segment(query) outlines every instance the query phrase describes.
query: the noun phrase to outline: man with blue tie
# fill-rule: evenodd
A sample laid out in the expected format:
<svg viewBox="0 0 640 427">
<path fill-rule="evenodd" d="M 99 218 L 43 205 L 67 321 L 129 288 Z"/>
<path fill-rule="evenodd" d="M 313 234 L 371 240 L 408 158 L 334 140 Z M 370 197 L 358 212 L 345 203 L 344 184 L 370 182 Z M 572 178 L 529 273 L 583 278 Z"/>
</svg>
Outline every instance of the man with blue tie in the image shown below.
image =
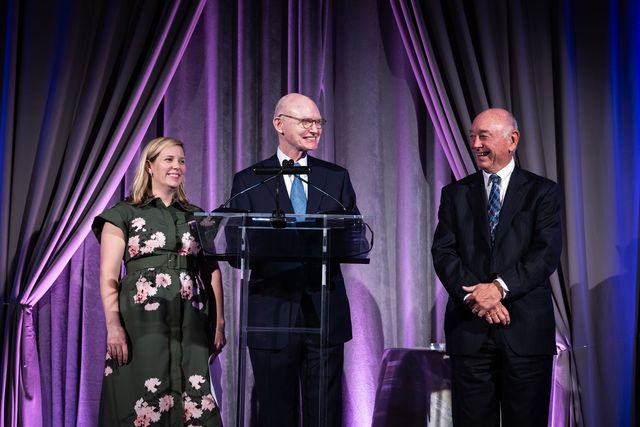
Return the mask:
<svg viewBox="0 0 640 427">
<path fill-rule="evenodd" d="M 432 252 L 436 273 L 449 295 L 445 316 L 445 331 L 447 350 L 452 360 L 452 388 L 453 422 L 456 427 L 479 426 L 547 426 L 550 394 L 553 356 L 556 352 L 554 312 L 549 278 L 558 266 L 561 251 L 560 190 L 555 182 L 515 166 L 514 155 L 520 136 L 516 120 L 511 113 L 503 109 L 494 108 L 483 111 L 474 119 L 469 134 L 469 144 L 479 171 L 443 188 Z"/>
<path fill-rule="evenodd" d="M 254 391 L 257 403 L 254 410 L 252 424 L 266 427 L 303 425 L 313 427 L 318 426 L 320 421 L 329 426 L 341 426 L 342 394 L 341 389 L 344 345 L 352 336 L 349 304 L 339 263 L 331 263 L 327 295 L 329 311 L 326 348 L 326 418 L 318 413 L 320 362 L 318 334 L 282 333 L 248 333 L 248 345 L 255 380 Z M 255 168 L 277 168 L 285 161 L 294 161 L 296 166 L 308 166 L 311 171 L 307 176 L 280 176 L 233 199 L 231 206 L 256 213 L 272 212 L 275 206 L 276 186 L 287 191 L 288 197 L 280 196 L 280 207 L 285 213 L 308 214 L 339 211 L 358 215 L 356 197 L 347 170 L 337 165 L 309 156 L 308 152 L 316 149 L 326 121 L 310 98 L 297 93 L 291 93 L 281 98 L 276 106 L 272 123 L 278 137 L 278 150 L 273 156 L 237 173 L 234 177 L 231 195 L 235 195 L 263 180 L 251 171 Z M 248 326 L 318 328 L 320 324 L 321 269 L 318 263 L 265 262 L 252 265 L 249 288 Z"/>
</svg>

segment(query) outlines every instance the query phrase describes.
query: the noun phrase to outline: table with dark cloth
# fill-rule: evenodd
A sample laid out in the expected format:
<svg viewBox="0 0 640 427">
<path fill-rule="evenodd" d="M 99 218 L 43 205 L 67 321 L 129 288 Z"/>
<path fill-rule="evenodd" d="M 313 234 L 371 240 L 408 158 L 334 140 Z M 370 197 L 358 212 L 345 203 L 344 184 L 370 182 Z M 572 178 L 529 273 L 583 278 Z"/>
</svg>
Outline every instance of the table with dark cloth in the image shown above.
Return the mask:
<svg viewBox="0 0 640 427">
<path fill-rule="evenodd" d="M 404 348 L 389 348 L 384 351 L 381 364 L 375 401 L 372 427 L 401 426 L 405 427 L 420 426 L 451 426 L 451 367 L 449 357 L 441 350 L 443 346 L 433 345 L 428 349 Z"/>
</svg>

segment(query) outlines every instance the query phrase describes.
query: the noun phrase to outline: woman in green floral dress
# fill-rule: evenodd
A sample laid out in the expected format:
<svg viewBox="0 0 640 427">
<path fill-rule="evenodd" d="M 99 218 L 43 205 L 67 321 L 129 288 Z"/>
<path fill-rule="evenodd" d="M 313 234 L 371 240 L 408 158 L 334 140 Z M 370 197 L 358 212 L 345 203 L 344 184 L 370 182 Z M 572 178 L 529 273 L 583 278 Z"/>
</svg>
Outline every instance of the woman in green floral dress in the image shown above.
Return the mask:
<svg viewBox="0 0 640 427">
<path fill-rule="evenodd" d="M 101 242 L 100 287 L 107 328 L 107 352 L 100 411 L 100 425 L 109 426 L 197 426 L 221 426 L 221 418 L 209 376 L 209 358 L 218 354 L 225 345 L 223 300 L 220 270 L 215 263 L 204 259 L 193 222 L 193 212 L 202 210 L 189 203 L 184 192 L 185 156 L 182 142 L 171 138 L 158 138 L 149 142 L 143 150 L 129 198 L 95 217 L 92 229 Z M 119 281 L 122 259 L 125 264 L 126 275 Z"/>
</svg>

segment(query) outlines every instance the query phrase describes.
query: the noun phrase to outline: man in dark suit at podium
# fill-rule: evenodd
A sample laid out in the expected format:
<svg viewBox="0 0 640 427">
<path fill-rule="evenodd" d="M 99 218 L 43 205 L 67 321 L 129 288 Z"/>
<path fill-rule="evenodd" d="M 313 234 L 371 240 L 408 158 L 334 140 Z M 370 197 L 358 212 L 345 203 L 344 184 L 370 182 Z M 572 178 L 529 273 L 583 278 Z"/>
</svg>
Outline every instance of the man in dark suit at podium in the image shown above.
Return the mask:
<svg viewBox="0 0 640 427">
<path fill-rule="evenodd" d="M 356 197 L 347 170 L 337 165 L 309 156 L 307 152 L 317 149 L 325 122 L 315 103 L 303 94 L 291 93 L 281 98 L 276 106 L 273 118 L 273 125 L 278 136 L 278 148 L 275 155 L 235 174 L 233 183 L 232 196 L 260 182 L 264 177 L 253 173 L 253 168 L 280 167 L 284 161 L 293 160 L 296 166 L 308 166 L 311 172 L 301 180 L 296 176 L 280 176 L 233 199 L 231 206 L 257 213 L 271 213 L 276 205 L 276 184 L 280 190 L 279 206 L 286 213 L 304 213 L 341 212 L 357 214 Z M 257 424 L 265 427 L 298 425 L 298 410 L 301 405 L 304 426 L 317 426 L 320 418 L 325 421 L 324 415 L 318 415 L 318 398 L 320 367 L 319 334 L 252 332 L 248 334 L 248 344 L 255 380 L 254 390 L 257 400 Z M 319 263 L 263 262 L 252 267 L 249 289 L 248 326 L 318 328 L 320 324 L 320 299 L 321 271 Z M 327 426 L 341 426 L 342 398 L 341 390 L 344 343 L 352 338 L 350 311 L 343 278 L 339 264 L 331 262 L 328 283 L 328 303 L 329 309 L 326 351 L 328 359 L 326 392 Z"/>
<path fill-rule="evenodd" d="M 452 361 L 452 397 L 454 426 L 507 426 L 547 426 L 553 356 L 556 352 L 554 312 L 549 277 L 558 266 L 561 251 L 560 192 L 557 183 L 514 166 L 514 155 L 520 136 L 516 121 L 508 110 L 490 109 L 478 114 L 469 130 L 470 146 L 479 171 L 443 188 L 438 218 L 432 249 L 435 271 L 449 294 L 445 317 L 446 345 Z"/>
</svg>

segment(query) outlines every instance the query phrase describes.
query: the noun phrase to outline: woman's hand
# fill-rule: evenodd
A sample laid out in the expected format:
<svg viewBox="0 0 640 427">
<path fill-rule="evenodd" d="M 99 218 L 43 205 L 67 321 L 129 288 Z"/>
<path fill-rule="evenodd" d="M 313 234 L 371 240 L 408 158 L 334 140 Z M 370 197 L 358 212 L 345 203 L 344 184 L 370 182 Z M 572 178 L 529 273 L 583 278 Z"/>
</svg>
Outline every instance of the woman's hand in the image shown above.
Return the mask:
<svg viewBox="0 0 640 427">
<path fill-rule="evenodd" d="M 213 344 L 213 351 L 216 355 L 220 353 L 226 344 L 225 327 L 218 325 L 216 327 L 214 339 Z"/>
<path fill-rule="evenodd" d="M 119 324 L 107 326 L 107 350 L 110 357 L 115 360 L 118 366 L 121 366 L 129 362 L 129 352 L 126 333 L 123 327 Z"/>
<path fill-rule="evenodd" d="M 118 282 L 122 258 L 125 248 L 124 233 L 116 226 L 108 222 L 104 224 L 101 236 L 100 281 L 100 292 L 104 310 L 107 329 L 107 352 L 119 367 L 129 362 L 129 352 L 126 333 L 121 323 L 118 301 L 119 291 Z"/>
</svg>

